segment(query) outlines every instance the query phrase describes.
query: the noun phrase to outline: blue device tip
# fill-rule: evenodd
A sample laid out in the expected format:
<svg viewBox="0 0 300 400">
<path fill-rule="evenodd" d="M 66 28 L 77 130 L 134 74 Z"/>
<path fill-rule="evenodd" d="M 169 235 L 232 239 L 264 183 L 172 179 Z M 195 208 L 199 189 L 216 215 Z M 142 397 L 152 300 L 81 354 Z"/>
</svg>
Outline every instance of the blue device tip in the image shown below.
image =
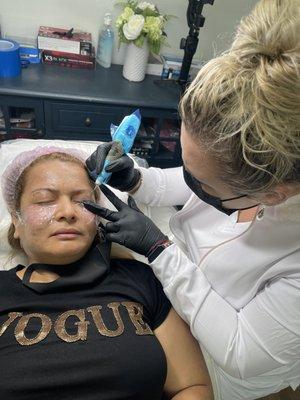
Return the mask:
<svg viewBox="0 0 300 400">
<path fill-rule="evenodd" d="M 139 119 L 141 118 L 141 116 L 140 109 L 138 109 L 134 111 L 133 114 L 134 115 Z"/>
</svg>

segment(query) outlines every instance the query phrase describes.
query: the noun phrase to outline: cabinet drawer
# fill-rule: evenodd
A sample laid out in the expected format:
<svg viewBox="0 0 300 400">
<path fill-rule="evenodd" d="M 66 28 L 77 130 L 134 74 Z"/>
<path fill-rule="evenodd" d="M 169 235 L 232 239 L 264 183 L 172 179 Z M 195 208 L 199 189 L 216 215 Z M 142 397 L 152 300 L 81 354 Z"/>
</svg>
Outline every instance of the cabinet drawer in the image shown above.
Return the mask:
<svg viewBox="0 0 300 400">
<path fill-rule="evenodd" d="M 93 105 L 65 102 L 67 103 L 46 101 L 45 103 L 46 125 L 47 136 L 59 138 L 91 140 L 100 140 L 106 137 L 110 137 L 110 127 L 111 123 L 118 125 L 126 114 L 127 115 L 130 111 L 129 107 L 124 107 L 105 105 Z"/>
</svg>

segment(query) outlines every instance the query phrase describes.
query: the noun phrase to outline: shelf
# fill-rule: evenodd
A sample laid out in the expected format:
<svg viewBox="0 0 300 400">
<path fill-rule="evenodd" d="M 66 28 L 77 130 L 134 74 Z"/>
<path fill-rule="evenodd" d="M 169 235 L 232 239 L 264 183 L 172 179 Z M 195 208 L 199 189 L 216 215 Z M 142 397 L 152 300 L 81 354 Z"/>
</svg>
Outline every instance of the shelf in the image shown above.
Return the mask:
<svg viewBox="0 0 300 400">
<path fill-rule="evenodd" d="M 11 127 L 11 133 L 35 133 L 38 131 L 34 128 L 19 128 Z"/>
</svg>

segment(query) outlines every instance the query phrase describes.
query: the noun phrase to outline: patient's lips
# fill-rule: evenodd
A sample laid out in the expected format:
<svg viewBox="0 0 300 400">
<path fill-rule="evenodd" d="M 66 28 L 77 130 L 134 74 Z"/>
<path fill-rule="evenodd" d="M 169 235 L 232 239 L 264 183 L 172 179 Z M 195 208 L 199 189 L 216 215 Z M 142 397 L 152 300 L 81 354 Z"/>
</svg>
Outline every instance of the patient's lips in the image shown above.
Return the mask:
<svg viewBox="0 0 300 400">
<path fill-rule="evenodd" d="M 61 229 L 56 231 L 50 236 L 54 236 L 59 238 L 60 239 L 72 239 L 76 238 L 81 235 L 83 235 L 78 230 L 74 229 Z"/>
</svg>

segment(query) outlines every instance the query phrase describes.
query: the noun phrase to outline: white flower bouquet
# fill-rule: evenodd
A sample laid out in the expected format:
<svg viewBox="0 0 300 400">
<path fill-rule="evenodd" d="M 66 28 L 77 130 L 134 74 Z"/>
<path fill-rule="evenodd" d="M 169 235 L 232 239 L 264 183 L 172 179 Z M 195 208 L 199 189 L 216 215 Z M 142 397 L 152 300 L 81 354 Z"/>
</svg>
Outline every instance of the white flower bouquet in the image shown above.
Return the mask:
<svg viewBox="0 0 300 400">
<path fill-rule="evenodd" d="M 142 47 L 145 40 L 147 40 L 150 51 L 155 54 L 159 54 L 162 44 L 167 45 L 166 40 L 166 34 L 164 31 L 165 24 L 171 16 L 161 14 L 158 9 L 154 4 L 144 1 L 140 2 L 133 0 L 128 0 L 117 3 L 117 5 L 122 7 L 123 11 L 116 21 L 116 26 L 118 31 L 119 43 L 127 43 L 125 44 L 133 43 L 138 47 Z"/>
</svg>

